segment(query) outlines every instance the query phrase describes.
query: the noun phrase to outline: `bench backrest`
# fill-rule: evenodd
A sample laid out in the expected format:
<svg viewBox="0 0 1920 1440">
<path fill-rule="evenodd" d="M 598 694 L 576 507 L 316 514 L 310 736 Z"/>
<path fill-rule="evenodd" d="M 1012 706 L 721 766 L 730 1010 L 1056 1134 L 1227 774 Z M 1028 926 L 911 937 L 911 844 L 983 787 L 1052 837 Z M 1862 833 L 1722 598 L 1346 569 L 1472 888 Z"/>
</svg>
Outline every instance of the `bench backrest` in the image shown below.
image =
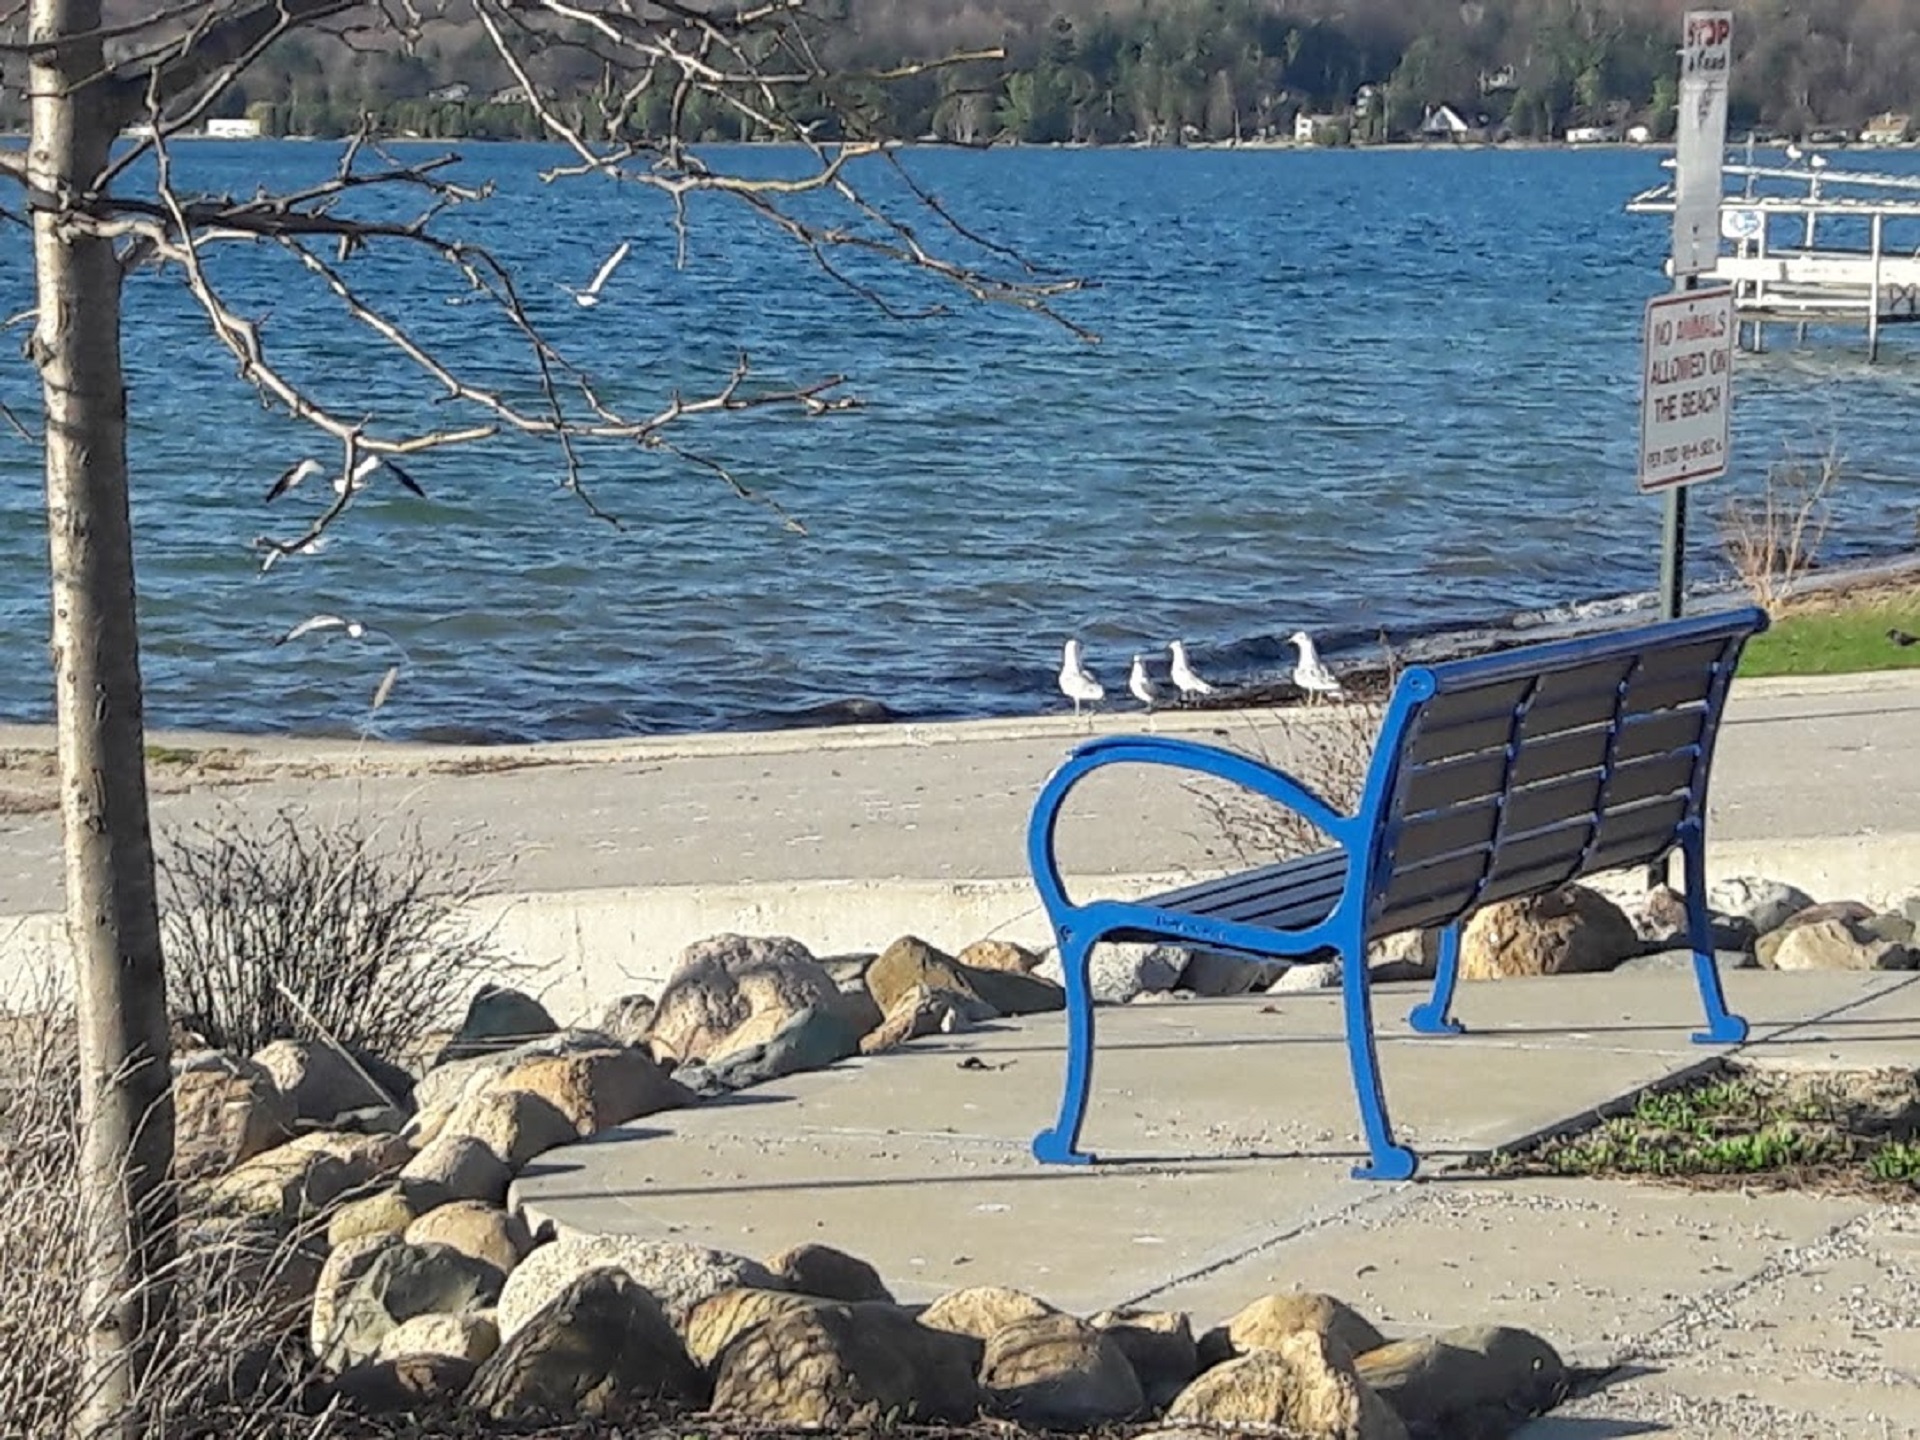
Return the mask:
<svg viewBox="0 0 1920 1440">
<path fill-rule="evenodd" d="M 1491 901 L 1548 890 L 1587 874 L 1652 861 L 1672 851 L 1685 827 L 1701 819 L 1714 740 L 1732 675 L 1746 639 L 1767 625 L 1764 611 L 1745 609 L 1407 670 L 1393 693 L 1362 808 L 1374 818 L 1367 884 L 1367 936 L 1444 925 Z"/>
</svg>

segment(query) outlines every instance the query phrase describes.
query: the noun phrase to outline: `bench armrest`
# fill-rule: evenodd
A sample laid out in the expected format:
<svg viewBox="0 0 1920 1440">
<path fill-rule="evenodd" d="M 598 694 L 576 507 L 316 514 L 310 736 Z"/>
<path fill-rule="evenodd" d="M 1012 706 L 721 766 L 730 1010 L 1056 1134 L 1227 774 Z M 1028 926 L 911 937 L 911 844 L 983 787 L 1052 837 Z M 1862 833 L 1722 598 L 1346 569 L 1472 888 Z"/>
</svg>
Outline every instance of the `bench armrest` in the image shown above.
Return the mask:
<svg viewBox="0 0 1920 1440">
<path fill-rule="evenodd" d="M 1028 858 L 1033 880 L 1053 913 L 1069 904 L 1054 853 L 1054 836 L 1060 809 L 1072 788 L 1094 771 L 1105 766 L 1124 763 L 1165 765 L 1226 780 L 1294 811 L 1353 854 L 1357 820 L 1341 812 L 1303 782 L 1285 772 L 1238 752 L 1186 740 L 1146 736 L 1102 737 L 1079 746 L 1048 780 L 1035 804 L 1028 831 Z"/>
</svg>

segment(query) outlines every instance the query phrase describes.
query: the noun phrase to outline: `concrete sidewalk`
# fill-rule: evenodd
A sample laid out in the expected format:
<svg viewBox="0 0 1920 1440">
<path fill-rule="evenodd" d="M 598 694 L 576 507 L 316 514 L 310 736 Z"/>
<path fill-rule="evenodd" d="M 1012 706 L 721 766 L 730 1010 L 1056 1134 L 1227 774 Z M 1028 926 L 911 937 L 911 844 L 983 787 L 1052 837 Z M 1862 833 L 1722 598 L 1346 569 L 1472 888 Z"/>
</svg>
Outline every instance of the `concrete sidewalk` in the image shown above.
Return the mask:
<svg viewBox="0 0 1920 1440">
<path fill-rule="evenodd" d="M 1126 1006 L 1100 1011 L 1101 1055 L 1085 1140 L 1106 1162 L 1086 1170 L 1037 1166 L 1026 1147 L 1056 1105 L 1063 1047 L 1060 1016 L 1035 1017 L 798 1077 L 691 1110 L 654 1116 L 543 1158 L 516 1184 L 516 1202 L 562 1230 L 666 1237 L 761 1256 L 811 1240 L 866 1257 L 907 1302 L 969 1284 L 1013 1284 L 1081 1314 L 1124 1303 L 1188 1310 L 1203 1327 L 1278 1289 L 1322 1289 L 1347 1299 L 1391 1333 L 1477 1322 L 1536 1328 L 1577 1363 L 1620 1368 L 1611 1385 L 1528 1430 L 1530 1437 L 1920 1435 L 1920 1211 L 1789 1192 L 1694 1192 L 1621 1182 L 1493 1179 L 1457 1168 L 1462 1157 L 1555 1128 L 1612 1100 L 1715 1060 L 1686 1039 L 1698 1004 L 1689 976 L 1679 971 L 1469 985 L 1458 1008 L 1473 1030 L 1458 1038 L 1412 1037 L 1398 1021 L 1418 991 L 1386 986 L 1378 998 L 1389 1099 L 1401 1133 L 1426 1155 L 1422 1180 L 1404 1186 L 1352 1181 L 1359 1132 L 1333 995 Z M 1784 1064 L 1910 1068 L 1920 1061 L 1920 977 L 1735 972 L 1730 996 L 1755 1024 L 1746 1058 Z"/>
</svg>

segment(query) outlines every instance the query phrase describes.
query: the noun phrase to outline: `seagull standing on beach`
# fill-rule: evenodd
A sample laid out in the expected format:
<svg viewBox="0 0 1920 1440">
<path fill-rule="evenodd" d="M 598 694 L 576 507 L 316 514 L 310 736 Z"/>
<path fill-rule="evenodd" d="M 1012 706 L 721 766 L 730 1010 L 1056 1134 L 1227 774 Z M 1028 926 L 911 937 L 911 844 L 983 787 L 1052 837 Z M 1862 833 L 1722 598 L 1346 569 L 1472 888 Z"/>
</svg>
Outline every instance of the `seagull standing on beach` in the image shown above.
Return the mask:
<svg viewBox="0 0 1920 1440">
<path fill-rule="evenodd" d="M 580 289 L 564 285 L 560 286 L 572 295 L 577 305 L 588 308 L 598 305 L 604 287 L 620 264 L 628 257 L 632 243 L 624 240 L 603 263 L 587 287 Z"/>
<path fill-rule="evenodd" d="M 1294 668 L 1293 676 L 1294 684 L 1311 698 L 1325 696 L 1338 700 L 1344 698 L 1344 691 L 1339 681 L 1321 660 L 1311 637 L 1305 631 L 1296 631 L 1287 641 L 1298 649 L 1299 658 Z"/>
<path fill-rule="evenodd" d="M 1080 642 L 1076 639 L 1070 639 L 1065 643 L 1062 666 L 1058 678 L 1060 690 L 1073 702 L 1075 715 L 1080 715 L 1083 703 L 1095 703 L 1104 699 L 1105 690 L 1084 666 Z"/>
<path fill-rule="evenodd" d="M 1129 693 L 1150 712 L 1156 708 L 1160 698 L 1159 689 L 1148 672 L 1142 655 L 1137 654 L 1133 656 L 1128 682 Z"/>
<path fill-rule="evenodd" d="M 1169 649 L 1171 657 L 1170 677 L 1183 702 L 1191 699 L 1210 696 L 1216 693 L 1216 688 L 1197 675 L 1191 665 L 1184 642 L 1177 640 L 1170 643 Z"/>
</svg>

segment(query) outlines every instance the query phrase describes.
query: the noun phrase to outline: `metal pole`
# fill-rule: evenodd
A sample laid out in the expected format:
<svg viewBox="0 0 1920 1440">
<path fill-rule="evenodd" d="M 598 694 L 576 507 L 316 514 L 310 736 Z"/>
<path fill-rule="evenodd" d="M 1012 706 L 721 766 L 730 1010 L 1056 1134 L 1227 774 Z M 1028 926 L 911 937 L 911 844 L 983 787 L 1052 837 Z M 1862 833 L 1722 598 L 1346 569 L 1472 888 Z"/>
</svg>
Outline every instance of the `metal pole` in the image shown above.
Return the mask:
<svg viewBox="0 0 1920 1440">
<path fill-rule="evenodd" d="M 1677 619 L 1683 614 L 1685 585 L 1685 557 L 1687 538 L 1687 485 L 1675 485 L 1665 492 L 1659 590 L 1662 619 Z M 1687 293 L 1697 288 L 1697 277 L 1684 276 L 1676 278 L 1675 293 Z"/>
</svg>

